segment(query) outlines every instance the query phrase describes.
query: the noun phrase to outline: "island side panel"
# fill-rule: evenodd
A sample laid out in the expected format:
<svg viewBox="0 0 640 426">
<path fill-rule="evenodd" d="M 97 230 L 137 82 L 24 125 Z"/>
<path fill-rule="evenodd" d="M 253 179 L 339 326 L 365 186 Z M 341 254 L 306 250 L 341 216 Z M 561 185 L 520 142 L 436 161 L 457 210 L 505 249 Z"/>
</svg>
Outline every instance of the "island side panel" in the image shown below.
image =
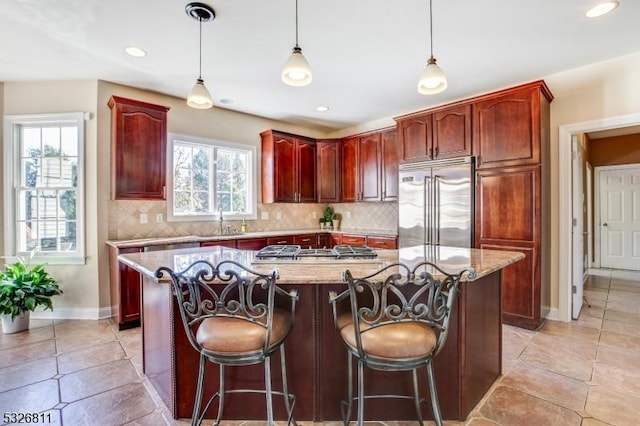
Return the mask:
<svg viewBox="0 0 640 426">
<path fill-rule="evenodd" d="M 460 406 L 460 420 L 464 420 L 486 394 L 497 378 L 501 375 L 502 367 L 502 329 L 501 278 L 501 271 L 496 271 L 475 281 L 463 283 L 460 304 L 465 307 L 462 319 L 464 326 L 460 328 L 461 336 L 461 357 L 460 361 L 461 375 Z"/>
<path fill-rule="evenodd" d="M 175 371 L 173 358 L 174 352 L 173 330 L 175 325 L 182 326 L 175 322 L 172 313 L 172 300 L 171 287 L 169 283 L 160 283 L 143 274 L 142 283 L 142 316 L 141 320 L 143 341 L 143 371 L 156 390 L 162 400 L 174 416 L 176 415 L 176 394 L 174 388 Z"/>
</svg>

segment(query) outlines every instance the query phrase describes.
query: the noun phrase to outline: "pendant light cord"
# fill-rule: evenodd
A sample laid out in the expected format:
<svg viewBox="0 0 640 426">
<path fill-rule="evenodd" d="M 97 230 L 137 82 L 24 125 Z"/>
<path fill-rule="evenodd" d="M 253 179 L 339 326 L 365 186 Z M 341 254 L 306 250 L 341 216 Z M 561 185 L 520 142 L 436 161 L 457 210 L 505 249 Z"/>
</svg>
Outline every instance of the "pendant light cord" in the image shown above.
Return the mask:
<svg viewBox="0 0 640 426">
<path fill-rule="evenodd" d="M 433 27 L 432 14 L 433 16 L 432 9 L 432 0 L 429 0 L 429 11 L 430 31 L 430 55 L 432 59 L 433 57 Z"/>
<path fill-rule="evenodd" d="M 198 17 L 199 25 L 199 79 L 202 80 L 201 70 L 202 68 L 202 17 Z"/>
<path fill-rule="evenodd" d="M 295 17 L 295 33 L 296 47 L 299 47 L 298 42 L 298 0 L 296 0 Z"/>
</svg>

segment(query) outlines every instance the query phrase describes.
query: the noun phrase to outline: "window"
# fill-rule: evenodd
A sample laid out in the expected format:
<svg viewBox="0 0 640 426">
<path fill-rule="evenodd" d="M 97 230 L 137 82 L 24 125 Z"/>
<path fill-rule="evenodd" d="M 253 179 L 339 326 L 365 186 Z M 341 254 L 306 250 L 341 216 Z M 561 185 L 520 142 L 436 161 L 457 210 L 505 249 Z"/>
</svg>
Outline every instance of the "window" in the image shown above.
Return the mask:
<svg viewBox="0 0 640 426">
<path fill-rule="evenodd" d="M 84 263 L 83 175 L 84 113 L 62 114 L 13 116 L 6 116 L 5 173 L 6 194 L 12 194 L 5 206 L 5 245 L 7 253 L 24 256 L 36 248 L 36 256 L 46 262 L 77 264 Z"/>
<path fill-rule="evenodd" d="M 169 135 L 170 142 L 168 159 L 169 163 L 169 204 L 168 220 L 176 221 L 193 220 L 215 220 L 221 210 L 224 218 L 235 219 L 256 219 L 255 166 L 256 147 L 176 135 Z"/>
</svg>

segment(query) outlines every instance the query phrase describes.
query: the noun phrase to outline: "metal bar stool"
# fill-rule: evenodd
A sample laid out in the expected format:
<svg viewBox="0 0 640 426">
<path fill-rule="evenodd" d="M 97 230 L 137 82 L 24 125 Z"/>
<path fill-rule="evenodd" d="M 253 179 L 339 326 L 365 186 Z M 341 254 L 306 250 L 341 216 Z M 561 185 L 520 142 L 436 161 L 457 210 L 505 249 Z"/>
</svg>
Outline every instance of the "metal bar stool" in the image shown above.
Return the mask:
<svg viewBox="0 0 640 426">
<path fill-rule="evenodd" d="M 232 393 L 265 393 L 268 425 L 274 425 L 272 394 L 283 396 L 288 416 L 287 423 L 297 425 L 292 415 L 296 397 L 288 391 L 284 343 L 293 326 L 298 290 L 287 292 L 276 285 L 277 271 L 268 275 L 255 272 L 234 261 L 226 260 L 214 265 L 204 259 L 193 263 L 181 272 L 176 272 L 166 267 L 159 267 L 154 274 L 159 278 L 165 273 L 171 277 L 174 295 L 177 299 L 184 328 L 190 343 L 200 354 L 198 382 L 191 424 L 198 425 L 211 404 L 218 397 L 218 412 L 214 425 L 219 425 L 223 415 L 225 396 Z M 226 389 L 225 366 L 250 365 L 264 363 L 265 389 Z M 220 365 L 219 390 L 213 394 L 201 412 L 206 364 L 207 360 Z M 281 392 L 272 390 L 270 358 L 277 349 L 280 354 L 283 388 Z M 285 299 L 290 308 L 284 309 L 275 306 L 276 297 Z"/>
<path fill-rule="evenodd" d="M 348 399 L 342 403 L 343 422 L 345 426 L 349 424 L 354 399 L 358 400 L 357 424 L 362 426 L 364 419 L 364 400 L 372 398 L 390 398 L 413 399 L 419 424 L 424 425 L 420 405 L 425 399 L 418 394 L 418 367 L 426 367 L 433 417 L 436 425 L 443 425 L 436 389 L 432 359 L 440 352 L 446 342 L 451 309 L 457 296 L 460 280 L 465 272 L 470 279 L 476 275 L 474 271 L 466 269 L 454 274 L 449 274 L 430 262 L 422 262 L 412 267 L 401 263 L 391 264 L 363 278 L 354 278 L 348 269 L 342 275 L 349 288 L 340 294 L 333 291 L 328 296 L 333 309 L 334 323 L 346 346 L 348 362 Z M 412 371 L 413 395 L 364 395 L 363 367 L 379 370 L 396 371 Z M 352 370 L 352 356 L 358 363 L 357 382 L 357 397 L 353 397 Z M 350 312 L 339 315 L 338 302 L 350 299 Z"/>
</svg>

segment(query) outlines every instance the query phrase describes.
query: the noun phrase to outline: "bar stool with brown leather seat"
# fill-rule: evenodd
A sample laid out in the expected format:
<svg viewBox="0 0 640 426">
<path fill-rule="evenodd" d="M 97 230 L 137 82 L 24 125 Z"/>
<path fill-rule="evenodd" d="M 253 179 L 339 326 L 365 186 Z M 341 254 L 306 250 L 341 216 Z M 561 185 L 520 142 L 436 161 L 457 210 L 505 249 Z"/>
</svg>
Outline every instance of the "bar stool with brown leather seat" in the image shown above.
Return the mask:
<svg viewBox="0 0 640 426">
<path fill-rule="evenodd" d="M 294 290 L 287 292 L 276 285 L 277 273 L 259 274 L 234 261 L 226 260 L 215 265 L 205 260 L 198 260 L 179 273 L 165 267 L 158 268 L 155 274 L 159 279 L 165 272 L 170 276 L 186 334 L 191 344 L 200 354 L 198 380 L 191 424 L 200 424 L 210 405 L 218 398 L 218 410 L 214 425 L 219 425 L 223 415 L 225 396 L 232 393 L 264 393 L 266 397 L 267 420 L 269 425 L 274 425 L 272 394 L 283 396 L 288 417 L 286 422 L 296 424 L 293 415 L 295 396 L 288 391 L 284 343 L 293 326 L 298 292 Z M 225 366 L 251 365 L 264 363 L 265 389 L 226 389 Z M 206 365 L 207 361 L 218 364 L 220 369 L 219 388 L 211 397 L 205 407 L 201 410 Z M 272 390 L 270 356 L 279 349 L 280 355 L 283 391 Z M 276 306 L 276 298 L 285 298 L 286 309 Z"/>
<path fill-rule="evenodd" d="M 412 267 L 399 263 L 391 264 L 363 278 L 354 278 L 348 269 L 343 273 L 349 288 L 342 293 L 330 292 L 329 298 L 333 309 L 334 323 L 346 346 L 348 357 L 348 399 L 343 402 L 343 421 L 345 426 L 350 422 L 353 400 L 358 399 L 357 425 L 362 425 L 364 420 L 364 400 L 372 398 L 390 398 L 413 399 L 419 424 L 424 425 L 420 405 L 425 399 L 419 396 L 417 368 L 426 367 L 433 417 L 436 425 L 443 425 L 436 390 L 433 365 L 433 359 L 442 349 L 446 341 L 451 310 L 458 293 L 460 280 L 465 272 L 470 279 L 476 274 L 470 270 L 463 270 L 455 274 L 449 274 L 430 262 L 422 262 Z M 412 371 L 413 395 L 398 395 L 388 394 L 364 395 L 364 367 L 378 370 L 399 371 Z M 353 373 L 352 358 L 356 359 L 358 364 L 357 383 L 357 398 L 353 396 Z M 350 311 L 340 314 L 338 302 L 350 299 Z"/>
</svg>

